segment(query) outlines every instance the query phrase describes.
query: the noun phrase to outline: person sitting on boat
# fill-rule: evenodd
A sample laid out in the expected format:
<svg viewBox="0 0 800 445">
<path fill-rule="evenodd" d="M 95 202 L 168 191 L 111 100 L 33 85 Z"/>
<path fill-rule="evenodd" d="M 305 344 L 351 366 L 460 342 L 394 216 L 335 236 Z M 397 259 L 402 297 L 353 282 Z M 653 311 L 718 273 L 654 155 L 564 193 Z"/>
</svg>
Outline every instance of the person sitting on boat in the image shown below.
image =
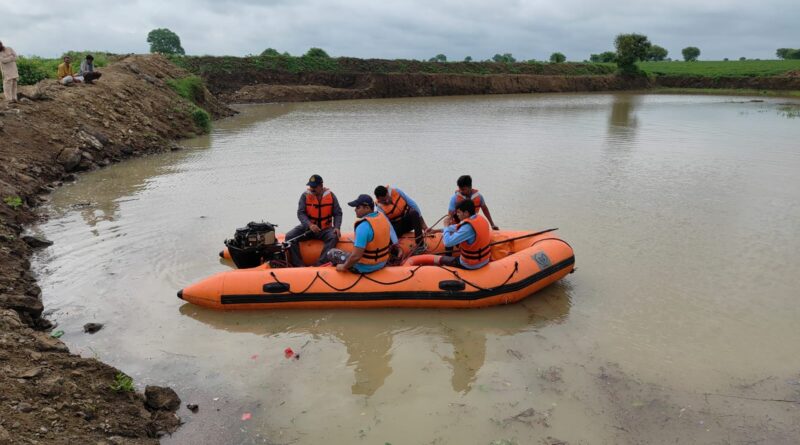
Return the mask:
<svg viewBox="0 0 800 445">
<path fill-rule="evenodd" d="M 411 198 L 398 188 L 394 187 L 379 185 L 374 190 L 375 195 L 379 210 L 389 219 L 397 237 L 414 230 L 417 251 L 424 251 L 426 247 L 425 244 L 424 233 L 428 228 L 421 213 L 419 206 Z"/>
<path fill-rule="evenodd" d="M 354 251 L 349 255 L 337 249 L 332 250 L 329 258 L 336 266 L 337 271 L 343 272 L 348 270 L 357 273 L 368 273 L 376 271 L 384 267 L 389 259 L 392 245 L 397 244 L 397 236 L 388 218 L 382 213 L 376 211 L 373 199 L 368 195 L 362 194 L 347 204 L 354 208 L 357 218 L 354 226 L 355 230 Z"/>
<path fill-rule="evenodd" d="M 499 227 L 495 225 L 492 218 L 489 210 L 482 195 L 478 190 L 472 188 L 472 179 L 470 175 L 461 175 L 457 181 L 457 189 L 451 199 L 449 204 L 448 213 L 450 218 L 448 224 L 455 224 L 459 222 L 456 212 L 456 208 L 459 203 L 465 200 L 471 200 L 474 204 L 477 214 L 482 210 L 490 224 L 492 230 L 499 230 Z"/>
<path fill-rule="evenodd" d="M 301 196 L 298 203 L 297 216 L 301 224 L 288 232 L 285 237 L 286 240 L 301 237 L 290 245 L 290 260 L 293 267 L 304 267 L 299 241 L 307 239 L 315 239 L 322 240 L 324 244 L 320 257 L 314 265 L 319 265 L 326 261 L 328 251 L 335 247 L 341 234 L 340 229 L 342 221 L 342 210 L 336 197 L 330 190 L 324 187 L 322 177 L 317 174 L 313 174 L 307 183 L 308 189 Z"/>
<path fill-rule="evenodd" d="M 491 258 L 491 230 L 490 223 L 484 216 L 477 214 L 474 202 L 470 200 L 463 200 L 456 206 L 455 213 L 461 222 L 447 227 L 443 230 L 443 243 L 446 248 L 451 248 L 458 246 L 460 250 L 460 256 L 456 258 L 452 256 L 441 256 L 435 257 L 433 264 L 458 267 L 466 269 L 478 269 L 489 263 Z"/>
</svg>

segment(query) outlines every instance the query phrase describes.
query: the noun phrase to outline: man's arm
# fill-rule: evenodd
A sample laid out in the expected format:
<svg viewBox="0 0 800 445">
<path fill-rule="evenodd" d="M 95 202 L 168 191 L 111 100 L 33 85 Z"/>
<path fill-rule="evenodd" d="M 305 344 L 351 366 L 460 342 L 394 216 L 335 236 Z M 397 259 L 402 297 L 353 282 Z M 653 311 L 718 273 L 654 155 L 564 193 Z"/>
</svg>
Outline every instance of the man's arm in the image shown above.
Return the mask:
<svg viewBox="0 0 800 445">
<path fill-rule="evenodd" d="M 334 228 L 340 231 L 343 217 L 343 213 L 337 198 L 335 194 L 332 193 L 333 199 L 333 206 Z"/>
<path fill-rule="evenodd" d="M 472 238 L 474 243 L 475 234 L 470 224 L 465 224 L 456 230 L 456 226 L 454 225 L 448 226 L 443 233 L 443 242 L 446 248 L 453 247 Z"/>
<path fill-rule="evenodd" d="M 398 193 L 407 203 L 410 207 L 418 212 L 421 217 L 423 215 L 422 214 L 421 210 L 417 204 L 417 203 L 401 190 L 397 187 L 396 189 Z"/>
<path fill-rule="evenodd" d="M 346 262 L 337 266 L 337 271 L 344 271 L 348 270 L 356 264 L 361 258 L 364 252 L 365 248 L 354 248 L 352 254 L 347 258 Z"/>
<path fill-rule="evenodd" d="M 297 216 L 302 226 L 307 228 L 311 226 L 311 222 L 305 211 L 306 207 L 305 200 L 305 194 L 302 194 L 298 203 Z"/>
<path fill-rule="evenodd" d="M 490 224 L 492 229 L 495 230 L 499 230 L 499 227 L 495 225 L 493 221 L 489 210 L 485 202 L 482 202 L 481 208 Z"/>
<path fill-rule="evenodd" d="M 9 47 L 5 47 L 7 48 L 9 53 L 7 56 L 0 58 L 0 62 L 4 63 L 8 63 L 16 61 L 17 57 L 17 55 L 13 49 Z"/>
</svg>

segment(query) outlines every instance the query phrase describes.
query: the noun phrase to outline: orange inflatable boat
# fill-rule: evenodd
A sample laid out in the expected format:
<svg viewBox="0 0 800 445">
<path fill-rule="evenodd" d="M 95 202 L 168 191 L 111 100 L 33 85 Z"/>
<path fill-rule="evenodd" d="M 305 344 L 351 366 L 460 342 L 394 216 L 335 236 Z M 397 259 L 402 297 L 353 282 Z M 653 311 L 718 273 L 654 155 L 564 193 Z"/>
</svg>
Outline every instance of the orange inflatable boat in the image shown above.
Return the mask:
<svg viewBox="0 0 800 445">
<path fill-rule="evenodd" d="M 273 268 L 266 264 L 251 268 L 225 271 L 188 286 L 178 292 L 178 297 L 191 303 L 216 309 L 287 309 L 373 308 L 396 307 L 442 308 L 476 308 L 516 302 L 559 280 L 574 270 L 575 259 L 571 246 L 554 234 L 553 229 L 535 233 L 510 231 L 495 231 L 492 235 L 492 262 L 476 271 L 435 265 L 415 264 L 420 257 L 412 257 L 402 265 L 390 266 L 369 274 L 338 272 L 333 266 L 295 268 Z M 305 264 L 311 264 L 317 259 L 322 248 L 321 241 L 301 241 L 301 250 Z M 443 253 L 440 234 L 431 234 L 426 237 L 427 250 L 431 253 Z M 414 246 L 414 238 L 409 234 L 400 238 L 401 255 L 407 256 Z M 352 234 L 343 234 L 337 248 L 352 252 Z"/>
</svg>

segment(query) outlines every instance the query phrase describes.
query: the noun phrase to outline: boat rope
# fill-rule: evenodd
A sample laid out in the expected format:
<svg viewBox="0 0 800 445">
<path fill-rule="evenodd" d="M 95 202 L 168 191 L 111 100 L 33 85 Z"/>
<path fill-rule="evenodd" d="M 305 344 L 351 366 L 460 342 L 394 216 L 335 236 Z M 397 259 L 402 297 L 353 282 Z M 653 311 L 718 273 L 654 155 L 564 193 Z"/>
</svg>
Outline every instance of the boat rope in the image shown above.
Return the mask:
<svg viewBox="0 0 800 445">
<path fill-rule="evenodd" d="M 314 277 L 302 291 L 297 292 L 290 289 L 290 284 L 279 280 L 275 273 L 271 271 L 270 274 L 276 283 L 287 285 L 287 292 L 294 295 L 298 295 L 306 293 L 318 279 L 332 289 L 339 292 L 346 292 L 354 287 L 363 279 L 382 285 L 395 285 L 412 279 L 417 271 L 422 266 L 420 265 L 409 271 L 409 275 L 408 276 L 392 282 L 383 282 L 370 277 L 366 274 L 358 274 L 358 278 L 349 286 L 342 288 L 337 288 L 320 275 L 319 271 L 316 272 Z"/>
<path fill-rule="evenodd" d="M 519 268 L 519 264 L 515 260 L 514 268 L 507 278 L 500 284 L 492 288 L 485 288 L 471 282 L 463 278 L 459 273 L 457 269 L 451 269 L 444 266 L 438 266 L 438 267 L 447 271 L 454 275 L 457 279 L 479 290 L 484 291 L 491 291 L 501 287 L 508 283 L 514 275 L 518 272 Z"/>
<path fill-rule="evenodd" d="M 516 241 L 522 239 L 529 238 L 558 230 L 558 228 L 551 228 L 553 229 L 548 229 L 537 232 L 527 234 L 515 237 L 497 241 L 489 243 L 487 247 L 505 243 L 510 242 Z M 436 255 L 444 255 L 448 252 L 438 252 L 432 254 Z M 544 238 L 547 239 L 557 239 L 555 238 Z M 439 240 L 441 244 L 443 238 Z M 538 243 L 539 239 L 536 242 L 531 245 Z M 457 245 L 453 248 L 457 249 Z"/>
</svg>

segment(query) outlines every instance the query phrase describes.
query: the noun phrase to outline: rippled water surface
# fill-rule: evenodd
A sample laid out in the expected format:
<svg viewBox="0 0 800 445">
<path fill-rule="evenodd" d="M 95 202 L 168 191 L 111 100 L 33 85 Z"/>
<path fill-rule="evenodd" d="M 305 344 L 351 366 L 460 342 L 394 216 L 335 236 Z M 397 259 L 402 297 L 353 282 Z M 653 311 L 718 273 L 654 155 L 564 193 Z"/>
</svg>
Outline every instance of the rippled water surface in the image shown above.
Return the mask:
<svg viewBox="0 0 800 445">
<path fill-rule="evenodd" d="M 669 438 L 708 443 L 763 437 L 789 442 L 799 411 L 791 402 L 780 407 L 754 399 L 800 398 L 799 262 L 800 258 L 800 103 L 786 99 L 759 101 L 728 97 L 566 94 L 331 102 L 243 107 L 239 116 L 216 123 L 212 134 L 185 142 L 186 150 L 133 160 L 82 176 L 52 195 L 48 221 L 35 228 L 56 243 L 34 259 L 47 309 L 73 351 L 111 363 L 135 378 L 136 384 L 172 385 L 186 402 L 200 404 L 199 413 L 180 412 L 187 425 L 164 443 L 440 444 L 543 443 L 554 438 L 572 443 L 662 442 Z M 500 228 L 531 230 L 555 227 L 575 248 L 577 272 L 517 305 L 477 310 L 419 310 L 215 312 L 186 304 L 174 296 L 184 285 L 228 268 L 216 258 L 223 240 L 248 221 L 266 219 L 287 230 L 295 224 L 296 203 L 310 174 L 320 173 L 342 203 L 385 182 L 402 188 L 419 203 L 429 223 L 443 215 L 459 174 L 471 173 Z M 86 322 L 106 323 L 96 335 L 81 332 Z M 283 358 L 287 346 L 301 353 L 298 361 Z M 353 224 L 353 210 L 345 208 L 345 229 Z"/>
</svg>

